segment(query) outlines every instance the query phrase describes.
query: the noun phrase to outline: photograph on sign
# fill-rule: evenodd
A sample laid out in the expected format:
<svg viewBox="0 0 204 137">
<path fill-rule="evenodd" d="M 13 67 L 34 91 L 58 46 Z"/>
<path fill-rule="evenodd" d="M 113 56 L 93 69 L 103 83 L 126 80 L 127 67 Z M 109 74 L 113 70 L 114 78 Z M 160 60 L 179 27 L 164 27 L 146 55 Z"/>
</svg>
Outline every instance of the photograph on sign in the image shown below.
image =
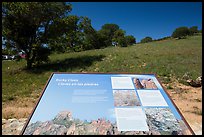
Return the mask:
<svg viewBox="0 0 204 137">
<path fill-rule="evenodd" d="M 140 106 L 139 98 L 137 97 L 136 92 L 135 90 L 113 90 L 114 102 L 114 106 Z"/>
<path fill-rule="evenodd" d="M 162 87 L 154 74 L 87 74 L 79 73 L 75 74 L 69 73 L 53 73 L 31 115 L 22 131 L 22 135 L 179 135 L 194 134 L 186 121 L 170 98 Z M 135 84 L 135 78 L 139 80 L 142 84 L 149 81 L 153 83 L 151 88 L 138 88 Z"/>
<path fill-rule="evenodd" d="M 134 78 L 134 83 L 137 89 L 157 89 L 157 87 L 153 80 L 149 78 L 147 79 L 142 79 Z"/>
</svg>

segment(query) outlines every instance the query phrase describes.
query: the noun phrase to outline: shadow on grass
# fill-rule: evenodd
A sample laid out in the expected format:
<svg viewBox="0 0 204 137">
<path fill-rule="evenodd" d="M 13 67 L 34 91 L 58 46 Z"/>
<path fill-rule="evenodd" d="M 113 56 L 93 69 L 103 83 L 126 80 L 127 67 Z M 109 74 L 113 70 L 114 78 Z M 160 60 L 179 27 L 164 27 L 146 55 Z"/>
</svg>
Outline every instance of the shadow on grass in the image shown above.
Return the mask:
<svg viewBox="0 0 204 137">
<path fill-rule="evenodd" d="M 57 72 L 61 72 L 72 71 L 72 70 L 77 68 L 79 69 L 83 69 L 92 65 L 94 61 L 95 62 L 98 61 L 102 61 L 102 59 L 106 56 L 101 55 L 89 56 L 85 55 L 85 56 L 76 57 L 72 58 L 67 58 L 63 60 L 60 60 L 53 62 L 45 64 L 44 64 L 34 67 L 30 70 L 25 69 L 27 72 L 32 73 L 41 73 L 47 71 Z"/>
</svg>

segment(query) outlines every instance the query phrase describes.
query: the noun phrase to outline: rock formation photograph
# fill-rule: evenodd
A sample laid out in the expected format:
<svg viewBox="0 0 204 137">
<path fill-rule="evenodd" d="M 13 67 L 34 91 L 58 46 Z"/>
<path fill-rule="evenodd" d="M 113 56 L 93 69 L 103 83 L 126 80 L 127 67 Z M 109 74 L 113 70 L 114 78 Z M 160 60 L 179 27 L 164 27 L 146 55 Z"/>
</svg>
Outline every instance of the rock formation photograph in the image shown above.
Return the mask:
<svg viewBox="0 0 204 137">
<path fill-rule="evenodd" d="M 114 102 L 114 106 L 141 106 L 141 105 L 138 98 L 136 94 L 136 91 L 134 90 L 113 90 Z"/>
</svg>

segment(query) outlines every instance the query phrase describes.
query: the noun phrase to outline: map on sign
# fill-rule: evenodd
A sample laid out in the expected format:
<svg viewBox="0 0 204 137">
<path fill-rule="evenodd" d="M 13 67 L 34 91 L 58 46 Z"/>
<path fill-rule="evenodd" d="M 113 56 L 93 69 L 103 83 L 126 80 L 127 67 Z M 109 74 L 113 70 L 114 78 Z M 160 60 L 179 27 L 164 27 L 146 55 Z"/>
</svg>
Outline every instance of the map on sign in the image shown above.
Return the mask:
<svg viewBox="0 0 204 137">
<path fill-rule="evenodd" d="M 69 73 L 53 73 L 50 78 L 37 104 L 23 129 L 21 134 L 26 135 L 41 135 L 45 134 L 50 135 L 183 135 L 194 134 L 192 130 L 186 121 L 159 82 L 154 74 L 100 74 L 89 74 L 79 73 L 75 74 Z"/>
</svg>

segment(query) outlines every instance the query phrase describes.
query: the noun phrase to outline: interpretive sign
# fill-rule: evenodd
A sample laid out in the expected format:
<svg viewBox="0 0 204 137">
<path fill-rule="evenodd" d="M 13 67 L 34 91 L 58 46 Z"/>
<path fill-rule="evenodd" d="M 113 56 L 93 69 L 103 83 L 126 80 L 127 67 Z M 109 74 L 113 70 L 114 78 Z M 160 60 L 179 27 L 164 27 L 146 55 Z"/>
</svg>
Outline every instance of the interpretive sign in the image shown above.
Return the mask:
<svg viewBox="0 0 204 137">
<path fill-rule="evenodd" d="M 50 78 L 37 104 L 22 131 L 21 134 L 26 135 L 39 135 L 43 134 L 67 135 L 89 135 L 87 134 L 96 135 L 182 135 L 195 134 L 192 130 L 168 94 L 163 88 L 157 78 L 154 74 L 122 74 L 92 73 L 87 74 L 81 73 L 53 73 Z"/>
</svg>

